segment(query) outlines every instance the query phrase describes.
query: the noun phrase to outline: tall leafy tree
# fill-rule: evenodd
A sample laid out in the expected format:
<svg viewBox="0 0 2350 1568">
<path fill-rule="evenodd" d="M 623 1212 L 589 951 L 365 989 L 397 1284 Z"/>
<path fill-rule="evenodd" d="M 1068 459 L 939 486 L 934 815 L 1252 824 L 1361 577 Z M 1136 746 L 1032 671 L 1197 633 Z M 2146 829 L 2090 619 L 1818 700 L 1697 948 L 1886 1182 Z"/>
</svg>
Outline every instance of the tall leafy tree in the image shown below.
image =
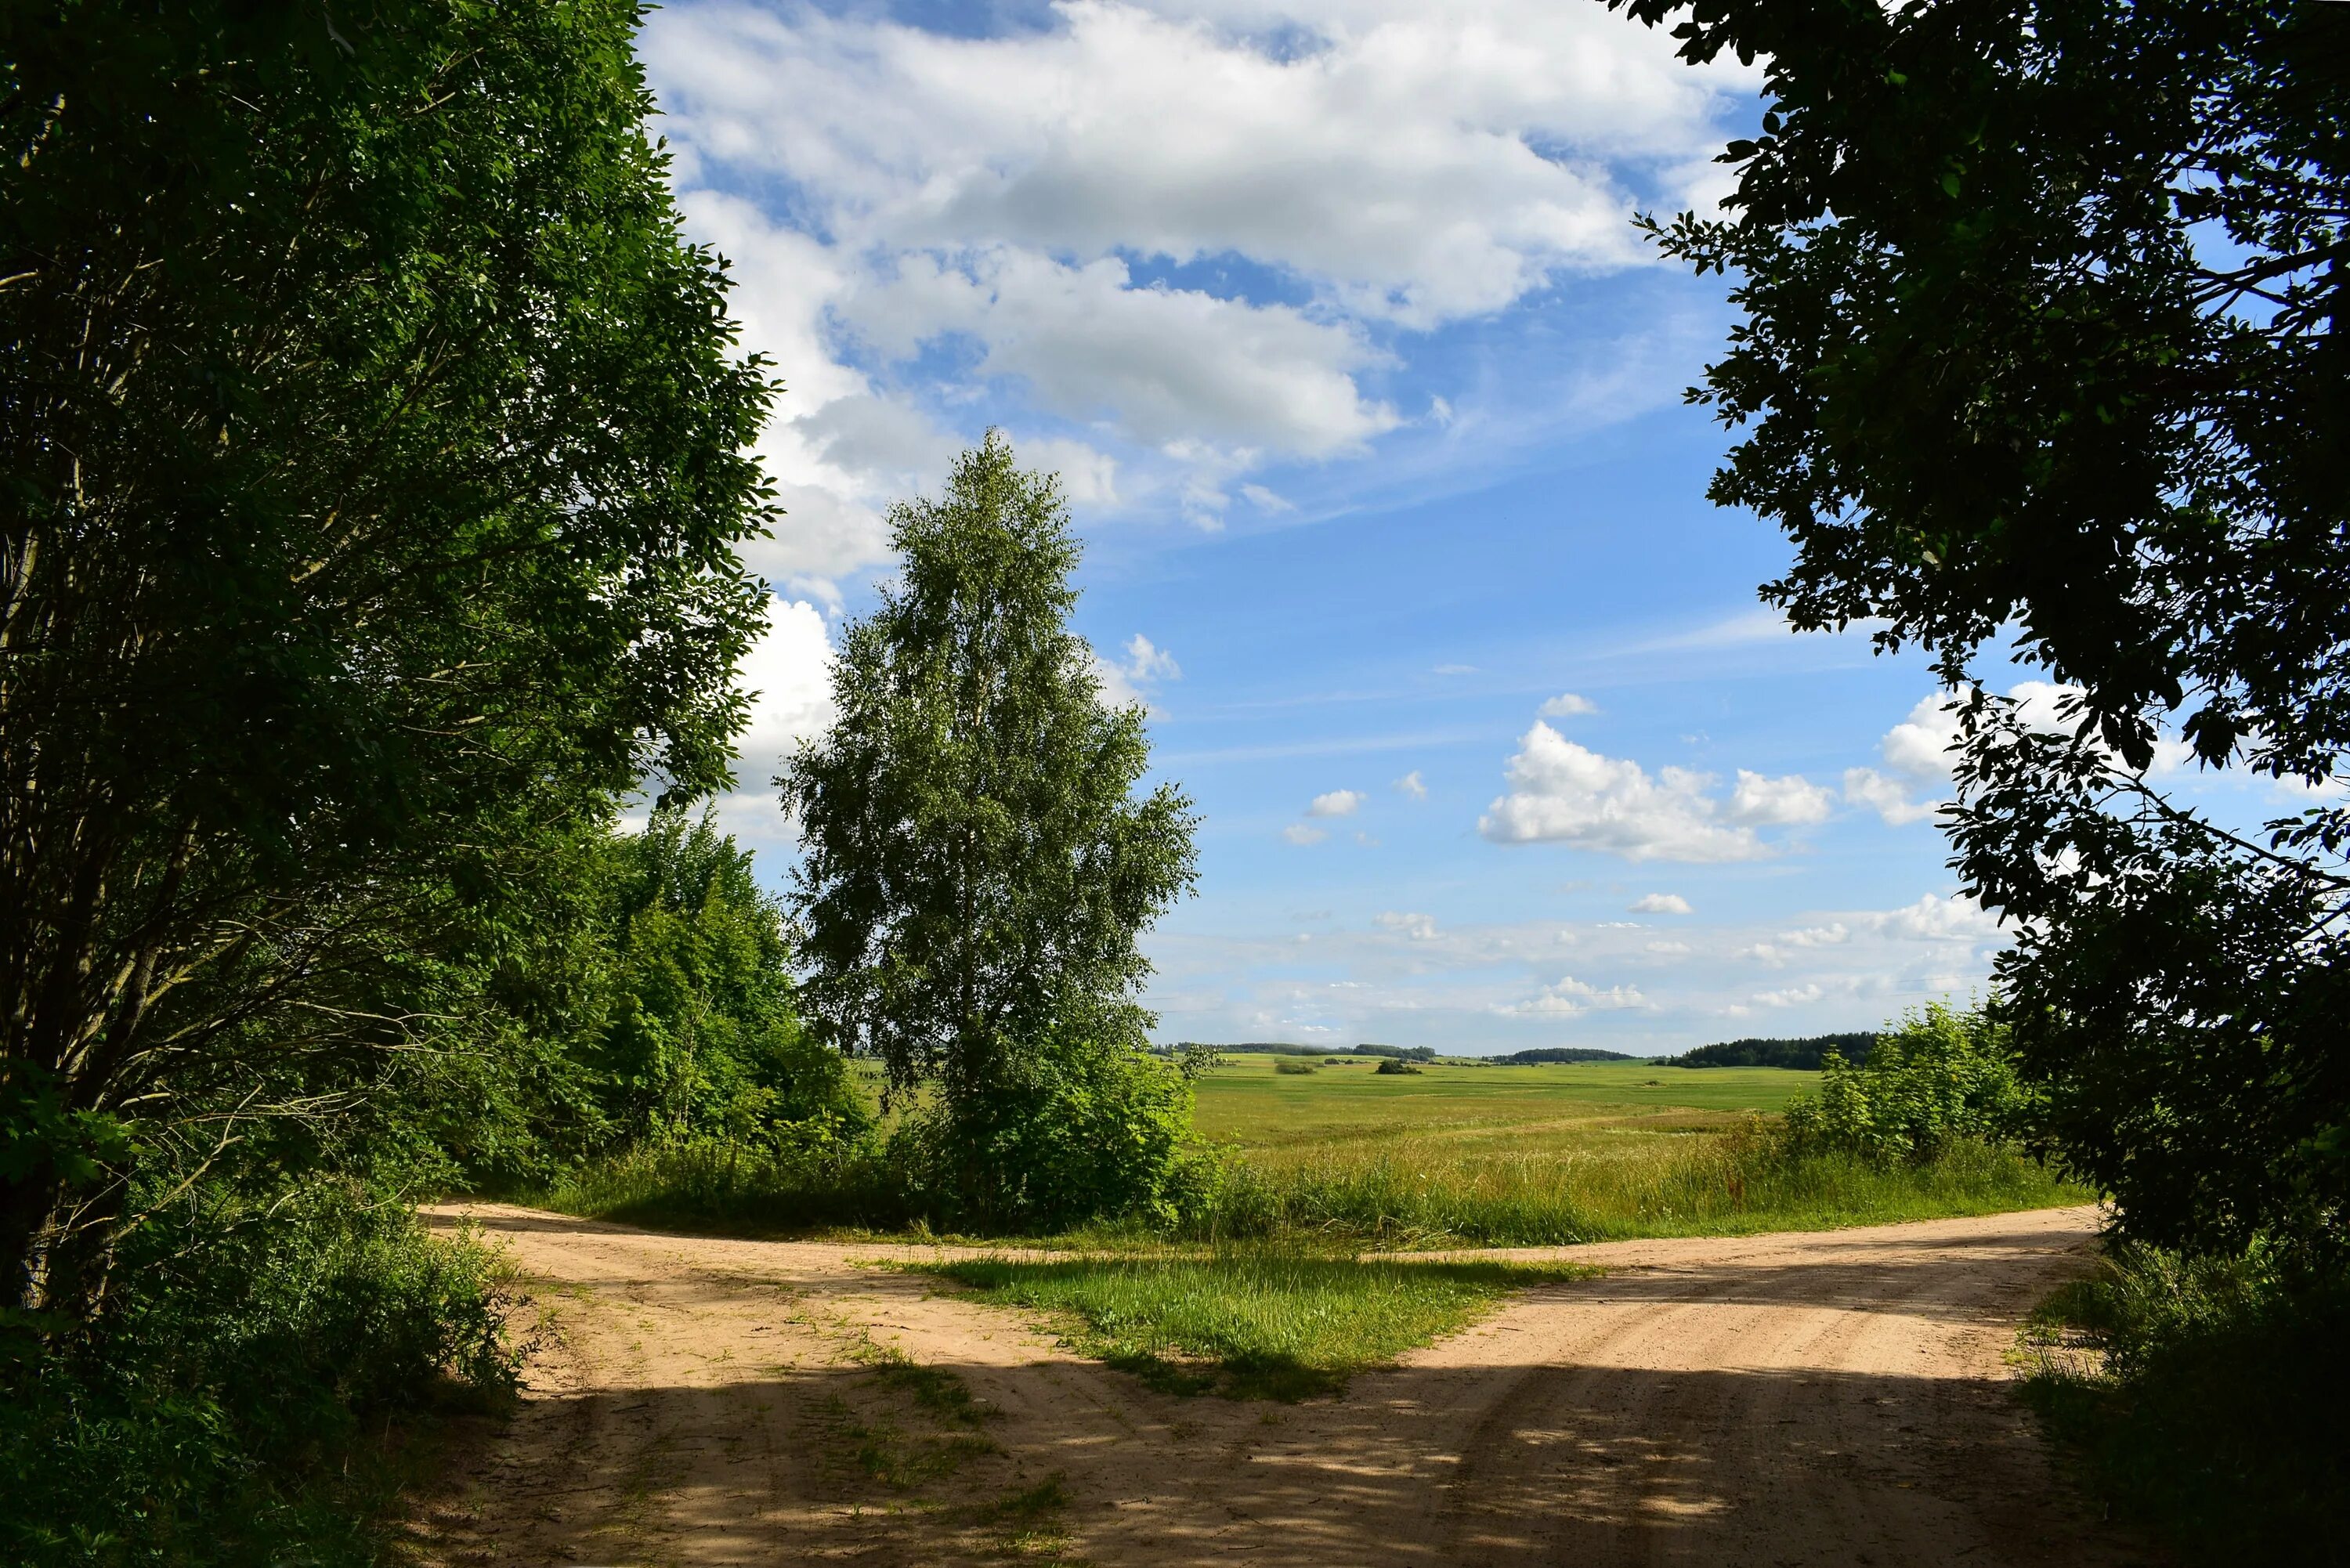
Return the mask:
<svg viewBox="0 0 2350 1568">
<path fill-rule="evenodd" d="M 767 517 L 767 488 L 748 453 L 773 393 L 759 364 L 736 356 L 717 258 L 681 241 L 632 50 L 632 0 L 364 0 L 298 6 L 48 0 L 0 10 L 0 1304 L 73 1307 L 101 1288 L 109 1239 L 133 1218 L 138 1159 L 189 1178 L 234 1153 L 263 1116 L 322 1118 L 351 1104 L 387 1054 L 447 1035 L 484 961 L 524 923 L 535 846 L 576 831 L 650 772 L 686 794 L 721 782 L 742 706 L 730 675 L 764 603 L 732 548 Z"/>
<path fill-rule="evenodd" d="M 1632 16 L 1674 26 L 1685 58 L 1765 61 L 1761 134 L 1727 150 L 1740 180 L 1724 216 L 1653 226 L 1668 254 L 1731 277 L 1743 318 L 1696 397 L 1743 432 L 1711 494 L 1778 522 L 1797 547 L 1792 570 L 1762 591 L 1803 628 L 1873 622 L 1879 648 L 1925 647 L 1964 708 L 1954 865 L 2015 935 L 2000 971 L 2028 1071 L 2049 1090 L 2049 1135 L 2067 1162 L 2116 1195 L 2130 1230 L 2160 1241 L 2233 1248 L 2262 1230 L 2321 1243 L 2342 1237 L 2350 1190 L 2350 995 L 2342 960 L 2350 932 L 2350 814 L 2340 794 L 2350 722 L 2350 361 L 2342 328 L 2350 194 L 2350 8 L 2303 0 L 1628 0 Z M 2167 736 L 2208 768 L 2243 768 L 2308 793 L 2306 810 L 2241 834 L 2178 802 L 2149 768 Z M 2039 665 L 2069 688 L 2064 725 L 2041 728 L 1976 686 L 1985 654 Z"/>
<path fill-rule="evenodd" d="M 803 744 L 780 784 L 804 835 L 799 888 L 807 1008 L 839 1047 L 879 1057 L 893 1093 L 935 1085 L 951 1183 L 994 1218 L 1053 1208 L 1070 1195 L 1025 1182 L 1021 1160 L 1044 1158 L 1037 1122 L 1080 1113 L 1079 1101 L 1130 1106 L 1146 1019 L 1132 999 L 1149 969 L 1136 939 L 1193 879 L 1191 803 L 1169 784 L 1137 797 L 1149 756 L 1142 709 L 1105 706 L 1088 646 L 1068 628 L 1079 550 L 1055 477 L 1019 471 L 1008 441 L 993 431 L 955 464 L 941 498 L 900 504 L 890 515 L 901 576 L 873 614 L 847 630 L 835 678 L 837 720 L 822 740 Z M 1165 1107 L 1144 1088 L 1145 1117 Z"/>
</svg>

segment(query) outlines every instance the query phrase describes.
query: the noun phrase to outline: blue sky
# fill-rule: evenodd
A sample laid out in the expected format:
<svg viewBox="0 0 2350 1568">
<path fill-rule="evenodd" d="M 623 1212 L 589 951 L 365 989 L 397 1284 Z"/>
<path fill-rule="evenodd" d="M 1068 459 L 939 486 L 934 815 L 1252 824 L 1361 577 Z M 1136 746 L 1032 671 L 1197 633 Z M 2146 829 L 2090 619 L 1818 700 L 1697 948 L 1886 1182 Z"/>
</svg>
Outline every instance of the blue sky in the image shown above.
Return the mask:
<svg viewBox="0 0 2350 1568">
<path fill-rule="evenodd" d="M 1774 531 L 1702 499 L 1726 432 L 1680 400 L 1731 321 L 1721 286 L 1657 262 L 1629 225 L 1634 210 L 1706 207 L 1724 187 L 1711 155 L 1756 117 L 1752 73 L 1683 67 L 1664 41 L 1594 4 L 1210 3 L 846 8 L 682 2 L 652 14 L 642 41 L 691 232 L 731 258 L 747 345 L 770 355 L 789 389 L 763 451 L 790 513 L 752 563 L 778 587 L 776 627 L 749 665 L 761 699 L 726 823 L 781 876 L 792 839 L 763 781 L 791 742 L 825 722 L 827 653 L 889 568 L 881 517 L 891 499 L 935 486 L 955 451 L 997 424 L 1034 464 L 1063 472 L 1088 548 L 1079 619 L 1111 686 L 1149 704 L 1159 766 L 1201 810 L 1200 889 L 1149 938 L 1162 1038 L 1425 1044 L 1457 1053 L 1580 1044 L 1649 1054 L 1734 1036 L 1862 1028 L 1983 980 L 1997 931 L 1956 889 L 1926 806 L 1947 789 L 1940 720 L 1922 659 L 1874 657 L 1860 635 L 1794 637 L 1754 597 L 1787 557 Z"/>
</svg>

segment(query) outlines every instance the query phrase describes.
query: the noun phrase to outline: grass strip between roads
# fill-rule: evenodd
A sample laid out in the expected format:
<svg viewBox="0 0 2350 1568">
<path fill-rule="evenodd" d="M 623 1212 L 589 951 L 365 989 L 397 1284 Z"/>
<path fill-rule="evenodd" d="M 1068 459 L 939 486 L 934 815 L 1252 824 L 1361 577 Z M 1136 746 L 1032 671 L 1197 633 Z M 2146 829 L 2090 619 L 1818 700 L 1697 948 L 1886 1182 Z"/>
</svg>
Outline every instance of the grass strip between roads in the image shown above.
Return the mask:
<svg viewBox="0 0 2350 1568">
<path fill-rule="evenodd" d="M 1523 1288 L 1594 1276 L 1597 1270 L 1570 1265 L 1357 1259 L 1265 1249 L 1158 1256 L 1098 1257 L 1036 1262 L 988 1258 L 918 1266 L 974 1290 L 982 1299 L 1045 1314 L 1074 1347 L 1170 1392 L 1294 1400 L 1336 1392 L 1348 1377 L 1464 1326 L 1502 1298 Z"/>
</svg>

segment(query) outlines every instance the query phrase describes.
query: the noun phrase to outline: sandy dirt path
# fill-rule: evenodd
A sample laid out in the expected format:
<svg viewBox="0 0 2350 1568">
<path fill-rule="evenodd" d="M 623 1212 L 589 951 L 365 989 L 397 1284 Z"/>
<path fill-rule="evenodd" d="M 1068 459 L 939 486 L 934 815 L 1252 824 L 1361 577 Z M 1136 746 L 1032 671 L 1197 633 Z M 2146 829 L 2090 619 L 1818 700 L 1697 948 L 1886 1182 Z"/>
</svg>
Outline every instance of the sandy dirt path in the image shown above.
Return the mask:
<svg viewBox="0 0 2350 1568">
<path fill-rule="evenodd" d="M 518 1413 L 465 1445 L 418 1528 L 428 1561 L 507 1565 L 1086 1561 L 1104 1565 L 1575 1564 L 2075 1565 L 2139 1561 L 2067 1496 L 2012 1392 L 2004 1357 L 2021 1317 L 2047 1288 L 2084 1270 L 2096 1216 L 2084 1209 L 1731 1240 L 1659 1241 L 1482 1255 L 1560 1258 L 1605 1266 L 1606 1277 L 1529 1291 L 1468 1331 L 1355 1380 L 1342 1397 L 1292 1406 L 1163 1396 L 1072 1353 L 1024 1314 L 965 1300 L 934 1280 L 863 1261 L 936 1257 L 941 1249 L 683 1239 L 502 1206 L 433 1211 L 435 1223 L 473 1222 L 513 1253 L 545 1323 Z M 973 1418 L 892 1361 L 954 1372 L 983 1408 Z"/>
</svg>

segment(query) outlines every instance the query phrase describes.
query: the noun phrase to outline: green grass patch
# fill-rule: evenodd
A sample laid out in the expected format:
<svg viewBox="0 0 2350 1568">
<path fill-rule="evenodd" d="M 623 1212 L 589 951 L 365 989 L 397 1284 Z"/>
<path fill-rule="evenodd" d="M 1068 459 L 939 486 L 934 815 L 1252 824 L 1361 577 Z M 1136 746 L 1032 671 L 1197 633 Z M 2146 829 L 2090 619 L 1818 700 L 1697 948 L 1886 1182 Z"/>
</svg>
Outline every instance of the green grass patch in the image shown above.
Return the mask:
<svg viewBox="0 0 2350 1568">
<path fill-rule="evenodd" d="M 1314 1075 L 1284 1075 L 1277 1056 L 1234 1057 L 1204 1075 L 1195 1086 L 1195 1126 L 1211 1139 L 1253 1153 L 1294 1147 L 1334 1148 L 1392 1137 L 1402 1127 L 1430 1136 L 1457 1135 L 1478 1142 L 1524 1142 L 1536 1147 L 1601 1124 L 1662 1113 L 1714 1113 L 1713 1123 L 1731 1126 L 1746 1112 L 1777 1112 L 1795 1095 L 1817 1087 L 1818 1073 L 1769 1068 L 1686 1070 L 1638 1063 L 1490 1066 L 1429 1061 L 1419 1075 L 1379 1075 L 1375 1059 L 1338 1060 Z"/>
<path fill-rule="evenodd" d="M 974 1290 L 984 1299 L 1047 1314 L 1078 1350 L 1134 1374 L 1163 1391 L 1293 1400 L 1336 1392 L 1350 1376 L 1462 1327 L 1502 1297 L 1530 1286 L 1590 1276 L 1591 1269 L 1488 1262 L 1350 1259 L 1275 1249 L 1229 1249 L 1205 1254 L 1094 1258 L 1037 1262 L 984 1259 L 920 1266 Z"/>
<path fill-rule="evenodd" d="M 953 1371 L 918 1364 L 895 1346 L 879 1344 L 868 1335 L 851 1349 L 852 1358 L 869 1370 L 879 1386 L 909 1396 L 916 1405 L 944 1424 L 973 1429 L 999 1413 L 973 1397 L 965 1382 Z"/>
</svg>

